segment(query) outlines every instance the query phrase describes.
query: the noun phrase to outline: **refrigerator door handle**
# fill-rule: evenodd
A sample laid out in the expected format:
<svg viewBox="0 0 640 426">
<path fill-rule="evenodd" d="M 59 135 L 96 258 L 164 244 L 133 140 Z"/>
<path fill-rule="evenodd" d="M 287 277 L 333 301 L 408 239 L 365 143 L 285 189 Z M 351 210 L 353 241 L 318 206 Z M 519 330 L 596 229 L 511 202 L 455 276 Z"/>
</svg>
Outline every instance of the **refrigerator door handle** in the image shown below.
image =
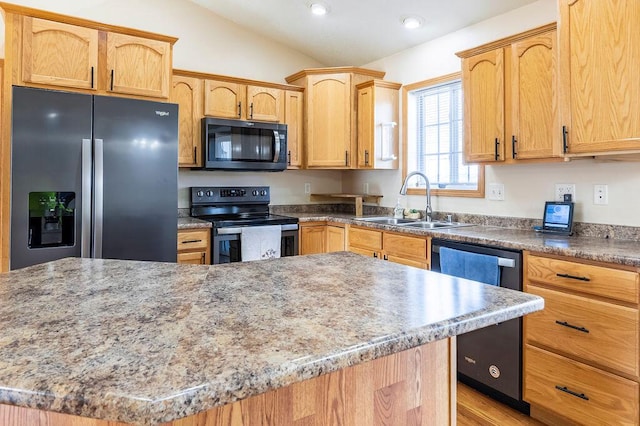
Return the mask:
<svg viewBox="0 0 640 426">
<path fill-rule="evenodd" d="M 90 139 L 82 139 L 82 162 L 81 166 L 82 192 L 82 203 L 81 207 L 82 211 L 81 222 L 81 257 L 91 257 L 91 221 L 92 187 L 92 147 Z"/>
<path fill-rule="evenodd" d="M 93 215 L 93 222 L 94 226 L 93 235 L 93 242 L 92 246 L 93 250 L 92 257 L 97 259 L 102 257 L 103 218 L 103 204 L 104 190 L 103 186 L 104 166 L 104 160 L 103 139 L 95 139 L 94 147 L 95 151 L 94 156 L 94 182 Z"/>
</svg>

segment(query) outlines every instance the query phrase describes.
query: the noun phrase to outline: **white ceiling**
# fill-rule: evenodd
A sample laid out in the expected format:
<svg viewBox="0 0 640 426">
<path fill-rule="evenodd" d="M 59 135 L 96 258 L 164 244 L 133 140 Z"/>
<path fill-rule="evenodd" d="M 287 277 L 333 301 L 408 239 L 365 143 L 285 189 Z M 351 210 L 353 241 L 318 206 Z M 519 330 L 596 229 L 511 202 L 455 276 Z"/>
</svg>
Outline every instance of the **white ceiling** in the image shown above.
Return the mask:
<svg viewBox="0 0 640 426">
<path fill-rule="evenodd" d="M 330 13 L 321 17 L 311 15 L 309 8 L 311 0 L 190 0 L 247 29 L 297 50 L 328 66 L 360 66 L 420 44 L 489 18 L 534 2 L 533 0 L 319 0 L 329 7 Z M 408 15 L 418 15 L 425 19 L 423 28 L 408 30 L 401 25 L 401 19 Z"/>
</svg>

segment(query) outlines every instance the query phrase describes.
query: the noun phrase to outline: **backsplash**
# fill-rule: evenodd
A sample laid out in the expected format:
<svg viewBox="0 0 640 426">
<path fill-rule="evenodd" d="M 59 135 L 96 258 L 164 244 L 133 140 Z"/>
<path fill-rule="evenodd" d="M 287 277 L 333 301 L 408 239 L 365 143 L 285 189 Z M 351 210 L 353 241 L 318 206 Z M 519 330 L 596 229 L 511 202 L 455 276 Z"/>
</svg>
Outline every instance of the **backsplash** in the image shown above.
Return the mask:
<svg viewBox="0 0 640 426">
<path fill-rule="evenodd" d="M 448 214 L 452 214 L 452 220 L 458 222 L 471 223 L 479 225 L 492 226 L 528 230 L 541 225 L 541 219 L 536 219 L 468 214 L 441 212 L 434 212 L 433 220 L 446 220 Z M 574 222 L 573 230 L 575 236 L 622 240 L 640 241 L 640 227 Z M 355 214 L 355 206 L 351 204 L 297 204 L 295 205 L 270 205 L 270 211 L 275 214 L 298 213 L 318 213 Z M 363 205 L 364 216 L 392 216 L 394 208 L 368 205 Z M 178 217 L 189 217 L 191 211 L 187 208 L 178 208 Z"/>
</svg>

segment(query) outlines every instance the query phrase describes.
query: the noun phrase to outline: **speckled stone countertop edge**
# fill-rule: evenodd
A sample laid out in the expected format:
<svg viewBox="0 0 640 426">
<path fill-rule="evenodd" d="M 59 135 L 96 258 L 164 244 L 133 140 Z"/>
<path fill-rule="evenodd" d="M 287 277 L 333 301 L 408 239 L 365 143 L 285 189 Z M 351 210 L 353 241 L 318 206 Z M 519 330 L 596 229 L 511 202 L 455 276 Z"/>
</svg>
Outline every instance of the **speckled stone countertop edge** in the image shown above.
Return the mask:
<svg viewBox="0 0 640 426">
<path fill-rule="evenodd" d="M 385 231 L 390 231 L 412 235 L 429 236 L 433 238 L 519 250 L 563 256 L 640 268 L 640 242 L 634 241 L 558 235 L 537 233 L 533 231 L 482 225 L 475 225 L 466 227 L 425 230 L 399 226 L 378 224 L 355 219 L 353 215 L 341 214 L 311 213 L 289 214 L 298 218 L 301 223 L 308 222 L 323 221 L 341 223 Z"/>
<path fill-rule="evenodd" d="M 190 217 L 179 217 L 178 220 L 177 230 L 194 229 L 208 229 L 212 228 L 212 223 L 208 221 Z"/>
</svg>

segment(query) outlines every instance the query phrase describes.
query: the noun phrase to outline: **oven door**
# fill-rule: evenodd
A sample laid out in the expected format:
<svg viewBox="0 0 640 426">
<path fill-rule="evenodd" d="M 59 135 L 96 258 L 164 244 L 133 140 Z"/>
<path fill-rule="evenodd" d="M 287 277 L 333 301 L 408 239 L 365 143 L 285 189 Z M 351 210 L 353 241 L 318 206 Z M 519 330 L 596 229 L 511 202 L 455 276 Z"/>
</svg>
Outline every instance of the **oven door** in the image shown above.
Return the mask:
<svg viewBox="0 0 640 426">
<path fill-rule="evenodd" d="M 214 229 L 212 257 L 212 264 L 216 264 L 238 262 L 242 262 L 241 231 L 241 227 L 232 227 L 228 228 L 218 228 Z M 298 224 L 288 224 L 286 225 L 281 225 L 282 230 L 281 235 L 281 257 L 299 255 L 298 238 Z"/>
<path fill-rule="evenodd" d="M 286 166 L 286 146 L 287 126 L 280 124 L 204 118 L 203 123 L 203 138 L 204 168 L 209 169 L 258 170 L 284 170 Z"/>
</svg>

